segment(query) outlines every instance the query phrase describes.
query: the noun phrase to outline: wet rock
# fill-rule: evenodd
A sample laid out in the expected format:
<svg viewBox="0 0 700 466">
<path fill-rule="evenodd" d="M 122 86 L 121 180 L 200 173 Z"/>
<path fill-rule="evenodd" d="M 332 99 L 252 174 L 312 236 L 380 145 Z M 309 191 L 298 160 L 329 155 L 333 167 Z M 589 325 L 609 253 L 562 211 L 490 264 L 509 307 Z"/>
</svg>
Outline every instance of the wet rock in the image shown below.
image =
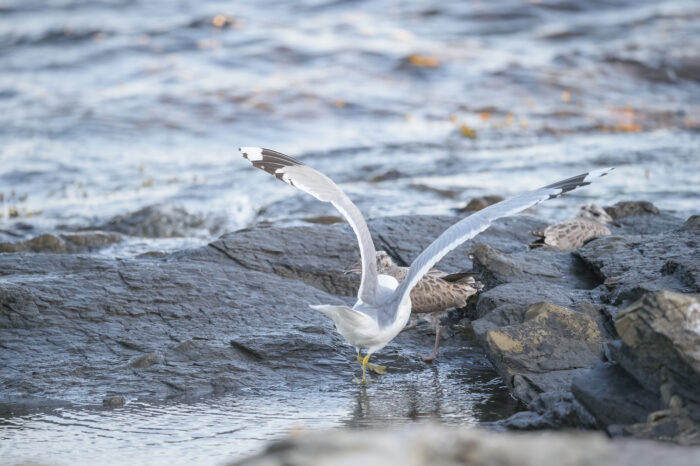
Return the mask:
<svg viewBox="0 0 700 466">
<path fill-rule="evenodd" d="M 636 356 L 634 362 L 630 359 L 621 359 L 620 364 L 645 388 L 660 396 L 668 407 L 673 396 L 679 397 L 691 417 L 700 422 L 700 335 L 700 300 L 698 296 L 686 295 L 665 291 L 647 294 L 640 300 L 618 313 L 616 317 L 616 327 L 626 351 Z"/>
<path fill-rule="evenodd" d="M 117 216 L 105 223 L 94 228 L 106 231 L 115 231 L 126 235 L 138 237 L 163 238 L 191 236 L 213 235 L 220 231 L 223 226 L 222 221 L 187 212 L 184 208 L 170 204 L 158 204 L 145 207 L 135 212 Z"/>
<path fill-rule="evenodd" d="M 262 386 L 318 387 L 319 379 L 326 385 L 346 385 L 359 369 L 353 351 L 336 332 L 332 321 L 308 308 L 308 304 L 353 304 L 352 283 L 343 281 L 342 269 L 359 258 L 355 237 L 347 224 L 284 228 L 261 227 L 229 234 L 205 247 L 166 254 L 149 254 L 120 259 L 90 255 L 10 253 L 0 255 L 0 367 L 0 402 L 27 398 L 56 399 L 101 404 L 106 390 L 131 399 L 189 398 Z M 432 338 L 418 331 L 400 335 L 400 342 L 381 353 L 398 373 L 425 367 L 414 355 L 432 344 Z M 426 235 L 405 217 L 382 222 L 411 237 L 421 238 Z M 463 351 L 454 351 L 454 358 L 460 358 Z"/>
<path fill-rule="evenodd" d="M 599 424 L 614 435 L 633 435 L 642 438 L 655 438 L 686 444 L 700 445 L 700 395 L 697 389 L 700 379 L 700 358 L 697 353 L 700 346 L 700 299 L 696 296 L 665 291 L 648 294 L 616 315 L 616 326 L 621 340 L 608 343 L 608 355 L 615 362 L 600 366 L 574 380 L 573 389 L 575 396 L 596 418 Z"/>
<path fill-rule="evenodd" d="M 514 430 L 530 430 L 572 428 L 583 428 L 592 429 L 596 427 L 596 420 L 589 413 L 574 397 L 570 392 L 543 392 L 528 404 L 529 411 L 522 411 L 496 424 Z"/>
<path fill-rule="evenodd" d="M 540 393 L 551 391 L 563 391 L 567 390 L 573 377 L 587 369 L 600 359 L 603 337 L 595 321 L 588 316 L 565 308 L 546 303 L 541 303 L 530 307 L 524 317 L 523 323 L 487 330 L 483 337 L 487 355 L 515 396 L 526 403 L 533 401 Z"/>
<path fill-rule="evenodd" d="M 475 429 L 422 424 L 406 427 L 400 430 L 357 431 L 339 430 L 302 434 L 274 443 L 259 455 L 234 463 L 238 466 L 301 466 L 361 464 L 366 466 L 385 465 L 413 465 L 450 466 L 454 464 L 516 466 L 528 465 L 537 466 L 559 465 L 586 466 L 593 464 L 607 464 L 645 466 L 654 466 L 672 461 L 675 466 L 694 466 L 700 462 L 700 450 L 627 439 L 614 442 L 599 433 L 498 433 Z"/>
<path fill-rule="evenodd" d="M 340 224 L 328 226 L 293 226 L 285 228 L 262 226 L 224 235 L 210 245 L 246 268 L 298 280 L 331 294 L 350 296 L 355 296 L 359 285 L 358 276 L 344 274 L 347 266 L 360 260 L 356 237 L 348 224 Z M 397 216 L 373 219 L 368 222 L 377 250 L 387 250 L 399 265 L 409 265 L 436 237 L 460 219 L 448 216 Z M 539 222 L 528 217 L 516 217 L 516 219 L 503 219 L 480 235 L 479 240 L 508 249 L 525 248 L 522 241 L 527 237 L 527 228 Z M 468 271 L 473 266 L 468 254 L 473 245 L 471 240 L 443 259 L 436 267 L 448 272 Z M 311 250 L 309 244 L 315 245 Z"/>
<path fill-rule="evenodd" d="M 399 265 L 408 265 L 429 245 L 448 228 L 463 218 L 463 216 L 439 216 L 418 215 L 414 216 L 385 217 L 374 219 L 368 222 L 378 249 L 383 249 L 390 253 Z M 471 252 L 476 244 L 483 243 L 505 253 L 526 249 L 531 237 L 528 231 L 544 226 L 541 220 L 525 215 L 501 218 L 475 238 L 464 243 L 442 259 L 435 267 L 448 273 L 472 270 Z"/>
<path fill-rule="evenodd" d="M 198 396 L 263 384 L 278 384 L 285 379 L 312 386 L 321 377 L 326 381 L 351 380 L 356 364 L 348 355 L 353 353 L 335 333 L 331 322 L 308 308 L 309 303 L 344 303 L 340 299 L 299 282 L 246 269 L 210 246 L 157 259 L 149 258 L 117 260 L 98 256 L 35 254 L 0 254 L 0 267 L 5 277 L 0 283 L 0 364 L 3 368 L 0 374 L 0 401 L 28 397 L 79 401 L 83 403 L 101 403 L 106 388 L 131 398 L 160 399 L 167 397 Z M 264 360 L 254 361 L 230 345 L 232 337 L 265 356 Z"/>
<path fill-rule="evenodd" d="M 618 365 L 611 363 L 603 363 L 577 377 L 573 380 L 572 391 L 576 398 L 597 420 L 601 427 L 606 427 L 612 424 L 631 424 L 645 421 L 650 412 L 661 409 L 661 403 L 657 396 L 646 390 L 627 374 Z"/>
<path fill-rule="evenodd" d="M 602 300 L 614 306 L 624 306 L 638 299 L 647 291 L 671 290 L 686 293 L 700 293 L 700 250 L 697 246 L 697 234 L 691 229 L 684 227 L 660 234 L 647 235 L 611 236 L 600 238 L 587 244 L 575 253 L 589 265 L 592 271 L 598 275 L 605 286 L 600 288 Z"/>
<path fill-rule="evenodd" d="M 306 226 L 282 228 L 257 228 L 224 235 L 209 245 L 214 249 L 220 251 L 238 264 L 250 270 L 254 270 L 277 276 L 298 280 L 326 292 L 339 295 L 355 296 L 359 286 L 358 277 L 344 273 L 346 267 L 360 259 L 357 241 L 348 224 L 322 228 L 314 226 Z M 314 248 L 308 248 L 311 243 Z"/>
<path fill-rule="evenodd" d="M 471 199 L 465 206 L 460 208 L 458 212 L 472 212 L 481 210 L 493 204 L 503 201 L 505 199 L 501 196 L 497 195 L 485 195 L 487 196 L 482 196 Z"/>
<path fill-rule="evenodd" d="M 105 398 L 103 401 L 103 406 L 109 408 L 113 409 L 118 408 L 124 406 L 125 402 L 125 398 L 122 396 L 110 396 L 112 397 Z"/>
<path fill-rule="evenodd" d="M 28 240 L 18 242 L 4 243 L 0 243 L 0 253 L 24 252 L 45 253 L 72 253 L 93 252 L 123 240 L 122 236 L 116 233 L 92 232 L 68 234 L 55 235 L 51 234 L 44 234 Z"/>
<path fill-rule="evenodd" d="M 590 289 L 595 287 L 601 282 L 580 259 L 568 253 L 564 252 L 541 250 L 527 250 L 515 251 L 509 254 L 500 251 L 484 243 L 478 243 L 472 250 L 474 260 L 477 265 L 476 269 L 482 272 L 481 279 L 492 286 L 503 283 L 523 282 L 525 283 L 540 282 L 540 286 L 552 283 L 566 286 L 571 289 Z"/>
<path fill-rule="evenodd" d="M 614 219 L 620 219 L 624 217 L 644 215 L 657 215 L 661 212 L 650 202 L 646 201 L 621 201 L 612 206 L 605 207 L 605 211 Z"/>
<path fill-rule="evenodd" d="M 685 223 L 681 226 L 681 231 L 696 232 L 700 232 L 700 215 L 693 215 L 687 219 Z"/>
<path fill-rule="evenodd" d="M 659 211 L 651 202 L 645 201 L 625 201 L 619 202 L 612 206 L 605 207 L 606 212 L 615 220 L 615 224 L 609 227 L 614 234 L 633 235 L 642 235 L 659 234 L 678 229 L 682 222 L 680 218 L 666 212 Z"/>
<path fill-rule="evenodd" d="M 130 364 L 132 367 L 141 369 L 149 367 L 155 364 L 161 364 L 165 361 L 165 357 L 160 351 L 155 351 L 148 354 L 135 358 Z"/>
<path fill-rule="evenodd" d="M 696 446 L 700 445 L 700 430 L 698 427 L 697 422 L 683 415 L 672 415 L 665 411 L 651 414 L 649 422 L 627 425 L 613 425 L 609 426 L 608 431 L 613 437 L 634 437 L 639 439 L 656 440 L 677 443 L 681 445 Z M 662 413 L 667 415 L 660 416 Z"/>
</svg>

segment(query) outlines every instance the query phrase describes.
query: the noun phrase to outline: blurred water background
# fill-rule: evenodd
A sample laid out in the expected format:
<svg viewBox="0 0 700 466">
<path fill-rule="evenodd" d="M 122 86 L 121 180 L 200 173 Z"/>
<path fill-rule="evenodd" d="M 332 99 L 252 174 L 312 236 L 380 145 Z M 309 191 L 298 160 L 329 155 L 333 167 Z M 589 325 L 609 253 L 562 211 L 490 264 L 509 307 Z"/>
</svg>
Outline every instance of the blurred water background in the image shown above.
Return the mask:
<svg viewBox="0 0 700 466">
<path fill-rule="evenodd" d="M 209 220 L 216 228 L 193 228 L 172 239 L 132 238 L 101 253 L 118 256 L 204 244 L 219 234 L 263 221 L 288 224 L 336 212 L 253 169 L 235 150 L 246 145 L 269 147 L 299 158 L 335 179 L 367 216 L 421 213 L 452 214 L 472 197 L 493 194 L 505 196 L 595 168 L 614 165 L 618 171 L 594 185 L 537 208 L 538 215 L 555 220 L 572 215 L 580 203 L 594 201 L 606 206 L 623 199 L 648 200 L 681 216 L 698 212 L 700 193 L 700 4 L 696 1 L 607 0 L 383 1 L 318 0 L 233 2 L 184 0 L 0 0 L 0 239 L 13 241 L 43 233 L 89 228 L 149 205 L 167 202 Z M 181 444 L 180 449 L 163 449 L 163 462 L 184 461 L 195 447 L 223 460 L 261 447 L 261 441 L 286 432 L 294 422 L 278 422 L 267 430 L 245 413 L 248 408 L 233 408 L 230 401 L 160 407 L 158 416 L 145 407 L 109 416 L 69 411 L 12 418 L 1 423 L 3 443 L 22 458 L 39 441 L 62 462 L 73 463 L 68 450 L 93 448 L 96 437 L 112 438 L 103 454 L 96 450 L 83 461 L 111 462 L 119 449 L 141 458 L 151 442 Z M 359 402 L 351 395 L 315 399 L 313 424 L 338 425 L 353 417 Z M 482 400 L 479 390 L 485 386 L 496 399 L 505 393 L 491 375 L 480 382 L 461 380 L 452 395 Z M 179 413 L 199 410 L 200 429 L 182 429 Z M 477 423 L 489 418 L 466 408 L 451 417 L 462 423 Z M 282 403 L 277 419 L 294 417 L 285 411 L 308 402 L 299 396 Z M 170 440 L 145 440 L 137 434 L 163 428 Z M 242 425 L 231 430 L 220 423 L 221 416 L 238 416 Z M 240 426 L 249 442 L 231 445 Z M 145 428 L 138 421 L 155 418 L 164 425 Z M 450 416 L 432 408 L 425 411 L 442 420 Z M 449 380 L 459 368 L 443 366 Z M 409 422 L 411 409 L 403 409 L 400 416 Z"/>
</svg>

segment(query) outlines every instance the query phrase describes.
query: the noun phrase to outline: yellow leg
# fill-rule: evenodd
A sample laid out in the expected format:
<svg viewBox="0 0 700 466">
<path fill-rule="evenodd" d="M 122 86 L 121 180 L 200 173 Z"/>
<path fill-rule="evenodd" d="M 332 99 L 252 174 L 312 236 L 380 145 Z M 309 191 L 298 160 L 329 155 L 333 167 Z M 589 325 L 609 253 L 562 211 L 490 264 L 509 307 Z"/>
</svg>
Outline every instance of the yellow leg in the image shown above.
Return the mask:
<svg viewBox="0 0 700 466">
<path fill-rule="evenodd" d="M 366 382 L 366 367 L 367 367 L 370 356 L 370 354 L 367 354 L 362 360 L 362 383 L 365 384 Z"/>
<path fill-rule="evenodd" d="M 386 370 L 386 366 L 377 365 L 367 362 L 366 367 L 377 374 L 381 375 L 385 374 Z M 358 362 L 359 362 L 364 364 L 364 359 L 360 354 L 358 351 L 357 358 Z"/>
</svg>

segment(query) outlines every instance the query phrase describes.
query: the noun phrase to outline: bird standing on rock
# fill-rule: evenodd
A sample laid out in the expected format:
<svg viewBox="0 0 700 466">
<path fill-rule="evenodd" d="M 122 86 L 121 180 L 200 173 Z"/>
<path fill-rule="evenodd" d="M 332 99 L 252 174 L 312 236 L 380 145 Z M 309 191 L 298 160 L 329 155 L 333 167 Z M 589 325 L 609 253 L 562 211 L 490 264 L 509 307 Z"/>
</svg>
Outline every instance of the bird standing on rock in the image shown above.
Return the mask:
<svg viewBox="0 0 700 466">
<path fill-rule="evenodd" d="M 569 252 L 580 248 L 587 242 L 596 237 L 610 235 L 611 232 L 606 225 L 614 223 L 613 219 L 605 210 L 598 206 L 593 204 L 582 205 L 575 217 L 549 226 L 543 230 L 536 230 L 529 233 L 539 238 L 530 244 L 530 248 L 535 248 L 547 245 L 562 251 Z"/>
<path fill-rule="evenodd" d="M 357 236 L 362 262 L 362 274 L 357 301 L 353 307 L 342 305 L 310 305 L 333 320 L 340 335 L 356 348 L 358 361 L 362 363 L 362 383 L 366 383 L 366 369 L 382 372 L 385 368 L 368 364 L 371 355 L 385 346 L 401 332 L 410 318 L 412 305 L 410 293 L 420 280 L 439 260 L 456 247 L 488 228 L 494 220 L 517 213 L 540 202 L 560 196 L 564 193 L 589 184 L 593 178 L 606 175 L 611 169 L 597 170 L 560 181 L 489 206 L 461 220 L 450 227 L 435 240 L 413 261 L 405 279 L 401 284 L 392 275 L 378 274 L 376 264 L 376 251 L 368 228 L 360 211 L 337 185 L 325 175 L 282 153 L 257 147 L 245 147 L 240 149 L 243 156 L 255 166 L 322 201 L 332 203 L 346 219 Z M 362 349 L 367 353 L 362 356 Z"/>
</svg>

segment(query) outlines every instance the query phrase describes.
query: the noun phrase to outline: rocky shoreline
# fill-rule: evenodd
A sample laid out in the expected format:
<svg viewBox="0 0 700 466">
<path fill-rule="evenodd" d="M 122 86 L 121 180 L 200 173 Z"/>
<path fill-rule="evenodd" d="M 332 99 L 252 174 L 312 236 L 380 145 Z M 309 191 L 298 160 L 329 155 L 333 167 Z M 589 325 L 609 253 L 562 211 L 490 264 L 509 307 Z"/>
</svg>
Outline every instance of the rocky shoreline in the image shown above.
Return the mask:
<svg viewBox="0 0 700 466">
<path fill-rule="evenodd" d="M 345 345 L 325 318 L 307 309 L 309 303 L 352 303 L 358 278 L 343 273 L 343 268 L 359 259 L 354 236 L 345 224 L 280 227 L 262 225 L 224 235 L 206 246 L 167 254 L 155 252 L 121 260 L 88 253 L 122 239 L 121 234 L 89 231 L 0 244 L 0 359 L 2 363 L 0 408 L 5 414 L 20 412 L 23 406 L 47 407 L 63 403 L 103 404 L 116 408 L 126 399 L 184 398 L 215 395 L 264 384 L 315 384 L 317 379 L 349 381 L 356 368 Z M 612 436 L 631 436 L 700 446 L 700 302 L 696 293 L 700 293 L 700 216 L 683 220 L 643 202 L 629 202 L 606 209 L 619 223 L 610 236 L 595 239 L 574 253 L 527 249 L 531 230 L 545 226 L 545 221 L 526 215 L 505 218 L 440 261 L 439 268 L 448 272 L 476 269 L 487 288 L 462 311 L 456 338 L 475 338 L 524 410 L 491 426 L 496 429 L 600 428 Z M 373 219 L 369 224 L 378 248 L 388 251 L 398 263 L 407 264 L 456 218 L 447 216 L 404 216 Z M 156 231 L 130 217 L 128 230 L 111 221 L 108 230 L 128 234 L 134 231 Z M 423 362 L 400 355 L 390 365 L 398 370 L 410 370 Z M 430 345 L 428 340 L 407 336 L 408 345 Z"/>
</svg>

